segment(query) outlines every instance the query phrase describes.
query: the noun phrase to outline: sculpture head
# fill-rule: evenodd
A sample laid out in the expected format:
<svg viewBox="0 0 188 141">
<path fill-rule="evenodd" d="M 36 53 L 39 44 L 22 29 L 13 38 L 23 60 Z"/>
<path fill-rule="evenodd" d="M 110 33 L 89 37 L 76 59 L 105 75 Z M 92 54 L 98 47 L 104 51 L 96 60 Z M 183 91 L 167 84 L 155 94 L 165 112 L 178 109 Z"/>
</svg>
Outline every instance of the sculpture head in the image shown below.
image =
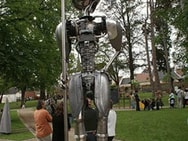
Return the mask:
<svg viewBox="0 0 188 141">
<path fill-rule="evenodd" d="M 79 10 L 85 10 L 86 7 L 90 7 L 90 12 L 93 12 L 95 9 L 100 0 L 72 0 L 72 2 L 75 8 L 77 8 Z"/>
</svg>

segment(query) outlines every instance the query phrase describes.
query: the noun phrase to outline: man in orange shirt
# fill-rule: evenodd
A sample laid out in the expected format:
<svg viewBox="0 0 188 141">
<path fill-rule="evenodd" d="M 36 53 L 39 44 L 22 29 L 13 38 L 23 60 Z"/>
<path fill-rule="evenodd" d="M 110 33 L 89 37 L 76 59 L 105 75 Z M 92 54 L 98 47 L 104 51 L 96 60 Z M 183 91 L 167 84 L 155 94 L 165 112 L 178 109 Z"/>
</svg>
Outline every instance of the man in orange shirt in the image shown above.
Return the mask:
<svg viewBox="0 0 188 141">
<path fill-rule="evenodd" d="M 34 113 L 34 117 L 35 125 L 36 133 L 37 141 L 49 141 L 53 140 L 51 138 L 52 129 L 49 123 L 50 122 L 52 121 L 52 117 L 46 109 L 45 111 L 45 102 L 43 100 L 39 100 Z"/>
</svg>

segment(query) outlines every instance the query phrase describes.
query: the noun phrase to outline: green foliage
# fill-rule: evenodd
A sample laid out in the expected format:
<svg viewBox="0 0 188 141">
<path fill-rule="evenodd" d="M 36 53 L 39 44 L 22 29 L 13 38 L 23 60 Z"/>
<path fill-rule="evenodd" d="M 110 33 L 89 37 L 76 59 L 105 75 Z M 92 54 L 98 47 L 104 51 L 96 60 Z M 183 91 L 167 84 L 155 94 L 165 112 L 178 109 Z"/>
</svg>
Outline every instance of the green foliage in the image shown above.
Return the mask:
<svg viewBox="0 0 188 141">
<path fill-rule="evenodd" d="M 131 84 L 133 88 L 133 90 L 138 90 L 140 85 L 138 81 L 134 80 L 131 80 Z"/>
<path fill-rule="evenodd" d="M 0 26 L 0 55 L 0 74 L 5 80 L 13 83 L 17 87 L 21 89 L 25 88 L 42 87 L 48 87 L 54 84 L 56 80 L 60 73 L 61 64 L 60 61 L 60 54 L 56 47 L 56 43 L 54 39 L 54 35 L 55 29 L 60 19 L 60 1 L 55 0 L 53 1 L 42 1 L 44 0 L 36 1 L 32 1 L 26 0 L 24 1 L 7 1 L 1 2 L 1 11 Z"/>
<path fill-rule="evenodd" d="M 185 77 L 184 75 L 183 82 L 186 82 L 184 83 L 188 82 L 188 75 L 186 75 Z"/>
<path fill-rule="evenodd" d="M 170 75 L 166 73 L 162 80 L 164 82 L 168 82 L 169 79 L 171 79 L 171 75 Z"/>
</svg>

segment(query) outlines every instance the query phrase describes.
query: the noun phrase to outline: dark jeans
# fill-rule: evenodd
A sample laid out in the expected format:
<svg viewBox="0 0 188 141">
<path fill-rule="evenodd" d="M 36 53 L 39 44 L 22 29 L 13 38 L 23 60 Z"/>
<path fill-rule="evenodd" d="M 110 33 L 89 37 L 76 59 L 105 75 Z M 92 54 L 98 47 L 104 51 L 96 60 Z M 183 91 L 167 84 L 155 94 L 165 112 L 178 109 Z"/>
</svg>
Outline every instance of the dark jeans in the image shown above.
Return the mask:
<svg viewBox="0 0 188 141">
<path fill-rule="evenodd" d="M 187 106 L 187 103 L 188 99 L 184 99 L 183 103 L 183 107 L 184 109 L 186 104 Z"/>
<path fill-rule="evenodd" d="M 114 137 L 115 136 L 110 136 L 109 138 L 108 136 L 108 141 L 112 141 Z"/>
<path fill-rule="evenodd" d="M 97 141 L 96 136 L 95 134 L 91 133 L 87 133 L 86 141 Z"/>
<path fill-rule="evenodd" d="M 139 101 L 136 101 L 136 111 L 140 111 L 140 108 Z"/>
</svg>

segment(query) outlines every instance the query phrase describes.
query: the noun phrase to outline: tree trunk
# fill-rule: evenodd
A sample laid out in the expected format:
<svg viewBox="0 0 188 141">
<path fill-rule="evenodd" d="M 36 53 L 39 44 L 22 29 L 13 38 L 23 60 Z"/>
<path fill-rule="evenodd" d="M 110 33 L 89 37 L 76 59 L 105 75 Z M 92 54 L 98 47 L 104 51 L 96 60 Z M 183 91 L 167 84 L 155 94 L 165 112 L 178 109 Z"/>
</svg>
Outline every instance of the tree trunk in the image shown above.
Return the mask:
<svg viewBox="0 0 188 141">
<path fill-rule="evenodd" d="M 146 50 L 146 54 L 148 67 L 148 71 L 150 80 L 150 84 L 152 88 L 152 93 L 154 97 L 155 94 L 153 81 L 153 77 L 151 69 L 151 65 L 149 53 L 148 40 L 148 33 L 146 32 L 148 32 L 146 28 L 146 27 L 145 28 L 144 31 L 145 29 L 144 34 L 145 38 Z M 146 23 L 147 24 L 145 21 L 145 27 L 146 26 L 147 26 Z"/>
<path fill-rule="evenodd" d="M 2 92 L 0 98 L 0 103 L 2 103 L 2 99 L 3 99 L 4 92 Z"/>
<path fill-rule="evenodd" d="M 130 24 L 129 14 L 127 11 L 127 25 L 126 32 L 126 36 L 128 43 L 128 47 L 129 61 L 129 65 L 130 75 L 130 79 L 131 81 L 134 80 L 134 62 L 132 52 L 132 46 L 131 39 L 131 35 L 130 31 L 131 33 Z M 131 82 L 131 90 L 135 89 L 134 88 L 133 84 Z"/>
<path fill-rule="evenodd" d="M 158 73 L 157 64 L 156 59 L 157 61 L 156 54 L 156 50 L 154 38 L 155 38 L 154 31 L 154 4 L 153 0 L 150 0 L 150 10 L 151 14 L 150 18 L 151 22 L 151 38 L 152 54 L 153 69 L 154 77 L 155 75 L 154 86 L 154 90 L 155 92 L 159 90 L 161 90 L 160 82 Z"/>
<path fill-rule="evenodd" d="M 25 103 L 25 97 L 26 87 L 25 85 L 22 89 L 21 87 L 21 103 L 20 107 L 22 107 Z"/>
<path fill-rule="evenodd" d="M 170 91 L 174 91 L 173 82 L 172 77 L 171 79 L 171 74 L 170 65 L 168 60 L 169 60 L 168 50 L 166 42 L 168 42 L 164 39 L 166 39 L 166 37 L 164 33 L 164 31 L 165 29 L 161 31 L 162 33 L 163 38 L 163 42 L 165 54 L 166 68 L 168 77 L 167 78 L 168 87 Z"/>
<path fill-rule="evenodd" d="M 147 15 L 147 18 L 146 16 L 144 27 L 143 27 L 145 39 L 146 50 L 146 54 L 148 67 L 148 71 L 150 80 L 150 84 L 152 88 L 152 95 L 155 96 L 154 86 L 153 77 L 151 69 L 151 65 L 149 52 L 148 41 L 148 35 L 150 32 L 147 22 L 149 16 L 148 11 L 148 0 L 147 2 L 147 13 L 146 11 Z"/>
<path fill-rule="evenodd" d="M 42 100 L 46 99 L 45 94 L 45 88 L 42 88 L 41 86 L 40 91 L 40 99 L 44 99 Z"/>
</svg>

